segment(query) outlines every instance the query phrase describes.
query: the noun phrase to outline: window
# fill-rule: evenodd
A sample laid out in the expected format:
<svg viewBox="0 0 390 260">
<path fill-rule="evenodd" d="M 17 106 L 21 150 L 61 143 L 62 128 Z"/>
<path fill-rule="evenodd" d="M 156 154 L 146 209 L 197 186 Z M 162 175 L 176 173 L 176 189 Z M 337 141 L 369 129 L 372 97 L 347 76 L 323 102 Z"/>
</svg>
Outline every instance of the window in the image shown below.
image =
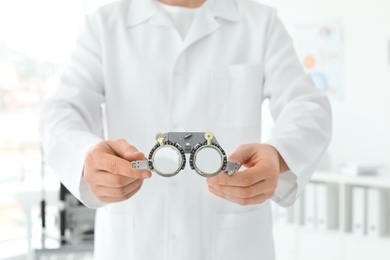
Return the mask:
<svg viewBox="0 0 390 260">
<path fill-rule="evenodd" d="M 74 44 L 75 38 L 79 29 L 81 19 L 74 18 L 80 16 L 80 6 L 79 1 L 73 0 L 64 1 L 54 0 L 15 0 L 11 1 L 0 1 L 0 126 L 0 159 L 2 163 L 2 173 L 0 177 L 0 182 L 19 181 L 27 175 L 39 173 L 40 166 L 40 154 L 38 130 L 38 120 L 40 107 L 45 96 L 53 90 L 61 70 Z"/>
<path fill-rule="evenodd" d="M 16 254 L 26 253 L 27 249 L 27 224 L 23 207 L 23 202 L 15 199 L 15 191 L 19 190 L 27 179 L 41 179 L 41 155 L 38 130 L 38 121 L 41 105 L 45 97 L 55 89 L 56 83 L 63 67 L 66 62 L 73 47 L 78 32 L 81 26 L 85 12 L 85 2 L 78 0 L 0 0 L 0 163 L 1 167 L 0 176 L 0 258 L 6 258 Z M 39 217 L 40 192 L 30 193 L 36 197 L 37 205 L 31 209 L 33 219 Z M 39 180 L 34 182 L 40 184 Z"/>
</svg>

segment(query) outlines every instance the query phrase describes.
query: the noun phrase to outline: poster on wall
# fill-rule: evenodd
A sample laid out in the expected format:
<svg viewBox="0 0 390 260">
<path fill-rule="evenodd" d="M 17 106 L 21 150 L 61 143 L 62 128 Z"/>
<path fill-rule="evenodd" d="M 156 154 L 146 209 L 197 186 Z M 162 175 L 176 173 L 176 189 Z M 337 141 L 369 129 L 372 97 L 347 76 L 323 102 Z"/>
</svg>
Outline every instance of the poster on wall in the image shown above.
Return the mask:
<svg viewBox="0 0 390 260">
<path fill-rule="evenodd" d="M 331 100 L 338 100 L 342 98 L 343 92 L 343 82 L 342 73 L 343 68 L 342 33 L 341 21 L 337 19 L 331 19 L 302 24 L 296 26 L 292 36 L 294 41 L 294 44 L 300 60 L 305 69 L 306 72 L 310 73 L 316 86 L 327 94 Z"/>
</svg>

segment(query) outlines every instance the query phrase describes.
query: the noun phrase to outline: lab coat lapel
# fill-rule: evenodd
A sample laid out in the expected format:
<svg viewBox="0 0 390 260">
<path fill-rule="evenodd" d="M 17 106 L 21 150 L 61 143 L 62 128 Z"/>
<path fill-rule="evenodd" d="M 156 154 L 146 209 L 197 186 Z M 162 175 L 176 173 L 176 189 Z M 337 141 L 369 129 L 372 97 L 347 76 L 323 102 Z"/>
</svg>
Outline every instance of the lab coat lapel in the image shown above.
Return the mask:
<svg viewBox="0 0 390 260">
<path fill-rule="evenodd" d="M 206 0 L 198 15 L 196 16 L 190 29 L 185 39 L 184 45 L 185 48 L 196 42 L 217 30 L 221 24 L 217 20 L 217 18 L 220 18 L 234 22 L 239 21 L 239 14 L 237 8 L 232 0 Z"/>
<path fill-rule="evenodd" d="M 215 18 L 210 12 L 208 9 L 202 9 L 200 13 L 196 16 L 185 39 L 184 43 L 185 47 L 187 47 L 199 40 L 205 37 L 213 32 L 218 29 L 219 25 L 219 24 L 215 19 Z"/>
<path fill-rule="evenodd" d="M 220 25 L 217 18 L 219 18 L 233 22 L 236 22 L 240 20 L 238 9 L 233 0 L 206 0 L 199 13 L 195 18 L 191 27 L 184 41 L 184 49 L 203 38 L 217 30 Z M 170 18 L 155 2 L 156 0 L 131 0 L 128 10 L 127 19 L 127 26 L 135 26 L 145 22 L 149 22 L 153 24 L 171 27 L 173 28 L 174 26 Z"/>
<path fill-rule="evenodd" d="M 144 22 L 149 22 L 152 24 L 166 26 L 174 28 L 174 26 L 171 20 L 167 14 L 154 2 L 159 0 L 131 0 L 128 11 L 127 20 L 127 26 L 135 26 Z"/>
</svg>

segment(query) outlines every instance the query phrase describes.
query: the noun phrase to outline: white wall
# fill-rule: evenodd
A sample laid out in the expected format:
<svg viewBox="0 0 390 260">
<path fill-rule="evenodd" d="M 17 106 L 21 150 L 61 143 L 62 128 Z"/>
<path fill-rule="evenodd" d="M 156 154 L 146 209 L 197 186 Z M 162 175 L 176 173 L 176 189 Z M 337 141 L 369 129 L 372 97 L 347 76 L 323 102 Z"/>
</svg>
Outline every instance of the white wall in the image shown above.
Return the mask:
<svg viewBox="0 0 390 260">
<path fill-rule="evenodd" d="M 384 171 L 390 172 L 390 59 L 389 55 L 390 35 L 390 0 L 385 0 L 261 0 L 257 1 L 277 8 L 281 18 L 292 35 L 294 26 L 306 22 L 314 22 L 320 19 L 341 18 L 344 34 L 343 86 L 344 96 L 341 100 L 332 101 L 334 121 L 334 133 L 332 142 L 329 148 L 330 164 L 330 170 L 337 170 L 340 163 L 344 161 L 383 163 L 386 167 Z"/>
</svg>

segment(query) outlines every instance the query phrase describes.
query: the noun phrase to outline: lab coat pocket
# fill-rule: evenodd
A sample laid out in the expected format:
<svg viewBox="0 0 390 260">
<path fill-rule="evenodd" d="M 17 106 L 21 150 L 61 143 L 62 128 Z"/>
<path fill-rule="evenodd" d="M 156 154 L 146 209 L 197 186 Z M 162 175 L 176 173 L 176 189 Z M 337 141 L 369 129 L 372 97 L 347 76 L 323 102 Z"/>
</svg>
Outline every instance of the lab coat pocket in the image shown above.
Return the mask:
<svg viewBox="0 0 390 260">
<path fill-rule="evenodd" d="M 215 252 L 214 257 L 215 260 L 235 260 L 239 259 L 252 260 L 270 260 L 274 259 L 274 253 L 272 231 L 272 220 L 269 205 L 263 205 L 266 207 L 261 207 L 253 211 L 240 213 L 230 213 L 218 214 L 215 216 L 214 243 L 214 248 Z"/>
<path fill-rule="evenodd" d="M 213 69 L 212 84 L 212 110 L 213 118 L 219 127 L 247 127 L 260 125 L 260 121 L 262 97 L 263 73 L 263 67 L 260 65 L 239 64 L 223 67 L 217 67 Z"/>
</svg>

